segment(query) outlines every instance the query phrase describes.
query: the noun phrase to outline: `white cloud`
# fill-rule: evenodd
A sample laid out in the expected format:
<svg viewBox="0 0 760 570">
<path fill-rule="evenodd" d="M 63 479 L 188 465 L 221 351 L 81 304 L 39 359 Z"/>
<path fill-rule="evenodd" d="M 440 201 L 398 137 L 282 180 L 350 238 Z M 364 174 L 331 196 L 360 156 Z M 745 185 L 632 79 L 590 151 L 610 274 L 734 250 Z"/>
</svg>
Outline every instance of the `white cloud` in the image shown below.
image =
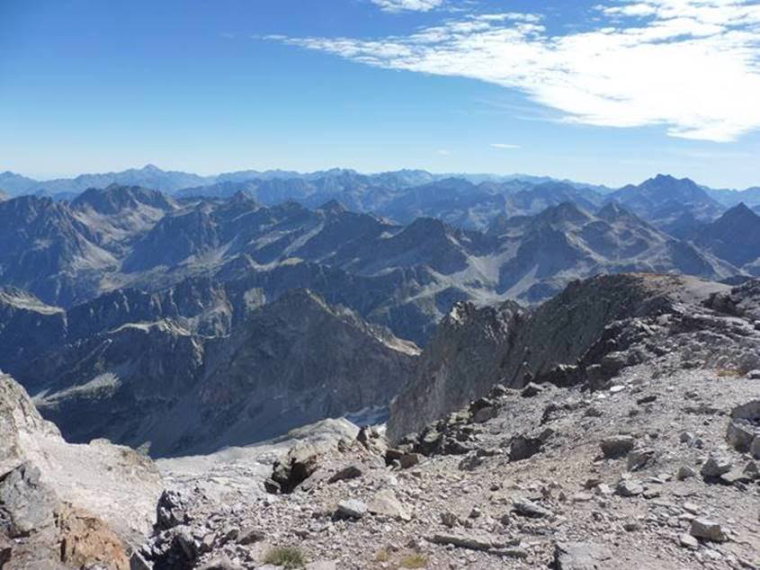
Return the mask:
<svg viewBox="0 0 760 570">
<path fill-rule="evenodd" d="M 374 4 L 380 7 L 382 10 L 390 12 L 413 11 L 420 11 L 424 12 L 429 11 L 442 5 L 444 0 L 369 0 Z"/>
<path fill-rule="evenodd" d="M 496 149 L 500 149 L 509 150 L 522 148 L 519 145 L 502 143 L 493 143 L 489 146 Z"/>
<path fill-rule="evenodd" d="M 444 149 L 440 149 L 436 151 L 436 155 L 437 154 L 441 156 L 449 156 L 452 154 L 450 150 Z"/>
<path fill-rule="evenodd" d="M 328 52 L 372 66 L 438 75 L 467 77 L 518 90 L 544 106 L 561 111 L 568 122 L 601 126 L 624 127 L 664 126 L 670 136 L 717 141 L 732 141 L 760 126 L 760 5 L 755 0 L 612 0 L 596 7 L 598 26 L 593 29 L 553 36 L 542 24 L 541 14 L 503 14 L 468 16 L 423 29 L 411 35 L 371 39 L 339 38 L 289 38 L 284 41 L 311 49 Z"/>
</svg>

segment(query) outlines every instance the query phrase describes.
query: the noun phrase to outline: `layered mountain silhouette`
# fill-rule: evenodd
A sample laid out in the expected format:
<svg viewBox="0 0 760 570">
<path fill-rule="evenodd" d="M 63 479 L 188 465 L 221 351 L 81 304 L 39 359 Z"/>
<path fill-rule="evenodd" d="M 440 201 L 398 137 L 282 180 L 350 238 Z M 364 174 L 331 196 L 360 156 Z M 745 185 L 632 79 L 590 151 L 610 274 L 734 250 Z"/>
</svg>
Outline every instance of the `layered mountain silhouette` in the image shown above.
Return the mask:
<svg viewBox="0 0 760 570">
<path fill-rule="evenodd" d="M 135 446 L 145 445 L 156 455 L 201 452 L 269 437 L 323 417 L 380 413 L 413 375 L 419 347 L 427 345 L 454 304 L 497 305 L 515 315 L 554 296 L 576 279 L 630 272 L 686 274 L 712 280 L 741 280 L 760 272 L 760 217 L 743 204 L 727 210 L 694 182 L 662 176 L 612 193 L 554 180 L 466 180 L 414 171 L 367 176 L 342 170 L 306 175 L 270 172 L 252 181 L 246 172 L 174 195 L 141 186 L 113 184 L 80 192 L 71 202 L 40 195 L 19 196 L 0 202 L 0 367 L 21 380 L 46 417 L 56 420 L 67 437 L 77 442 L 103 436 Z"/>
</svg>

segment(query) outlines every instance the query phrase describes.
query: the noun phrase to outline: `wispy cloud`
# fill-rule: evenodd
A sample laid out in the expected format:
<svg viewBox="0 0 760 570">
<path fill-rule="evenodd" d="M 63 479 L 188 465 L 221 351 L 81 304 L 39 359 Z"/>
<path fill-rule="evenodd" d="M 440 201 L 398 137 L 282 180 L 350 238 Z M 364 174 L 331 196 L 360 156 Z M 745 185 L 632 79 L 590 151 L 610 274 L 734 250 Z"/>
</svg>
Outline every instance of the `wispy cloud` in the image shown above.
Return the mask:
<svg viewBox="0 0 760 570">
<path fill-rule="evenodd" d="M 500 149 L 509 150 L 522 148 L 519 146 L 521 145 L 503 143 L 493 143 L 489 146 L 496 149 Z"/>
<path fill-rule="evenodd" d="M 347 38 L 288 38 L 284 41 L 307 48 L 323 51 L 373 66 L 439 75 L 467 77 L 518 90 L 537 103 L 562 112 L 565 121 L 591 125 L 617 127 L 664 126 L 670 136 L 721 142 L 730 141 L 760 127 L 760 14 L 760 5 L 754 0 L 608 0 L 594 9 L 598 25 L 594 29 L 558 35 L 550 33 L 542 24 L 542 15 L 517 13 L 462 16 L 408 35 L 371 39 Z M 375 0 L 379 4 L 424 4 L 427 0 Z"/>
<path fill-rule="evenodd" d="M 424 12 L 429 11 L 442 5 L 444 0 L 369 0 L 374 4 L 380 7 L 382 10 L 390 12 L 415 11 L 420 11 Z"/>
</svg>

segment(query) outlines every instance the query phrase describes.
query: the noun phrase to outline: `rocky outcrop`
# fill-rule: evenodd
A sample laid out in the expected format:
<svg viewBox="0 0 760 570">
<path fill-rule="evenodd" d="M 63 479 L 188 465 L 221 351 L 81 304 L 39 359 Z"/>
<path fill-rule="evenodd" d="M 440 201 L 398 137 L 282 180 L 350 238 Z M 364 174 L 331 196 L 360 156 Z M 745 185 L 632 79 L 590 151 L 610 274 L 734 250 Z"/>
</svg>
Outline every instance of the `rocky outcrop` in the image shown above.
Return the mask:
<svg viewBox="0 0 760 570">
<path fill-rule="evenodd" d="M 643 275 L 603 276 L 571 284 L 563 293 L 530 312 L 506 305 L 498 309 L 458 305 L 441 325 L 438 334 L 422 355 L 422 363 L 414 378 L 393 402 L 388 430 L 391 439 L 397 439 L 464 406 L 468 401 L 485 395 L 498 382 L 508 387 L 521 387 L 533 380 L 563 384 L 603 382 L 623 367 L 639 362 L 645 356 L 637 351 L 621 352 L 650 331 L 649 324 L 670 315 L 684 328 L 695 327 L 693 311 L 704 312 L 700 304 L 715 295 L 728 294 L 730 287 L 686 277 Z M 731 324 L 720 319 L 713 321 L 705 314 L 705 320 L 721 328 Z"/>
<path fill-rule="evenodd" d="M 0 375 L 0 548 L 9 569 L 48 567 L 80 568 L 98 566 L 119 570 L 129 568 L 129 554 L 151 528 L 155 507 L 161 488 L 160 474 L 150 460 L 127 448 L 112 445 L 104 440 L 85 445 L 75 445 L 65 442 L 54 425 L 42 419 L 22 387 L 7 375 Z M 3 546 L 3 537 L 9 541 Z"/>
<path fill-rule="evenodd" d="M 514 303 L 508 302 L 498 307 L 477 308 L 469 303 L 458 303 L 441 322 L 435 335 L 422 354 L 420 362 L 410 383 L 404 387 L 391 405 L 391 419 L 388 427 L 390 439 L 395 439 L 420 428 L 434 419 L 460 408 L 467 402 L 483 395 L 498 381 L 499 367 L 498 355 L 508 352 L 516 337 L 516 331 L 529 313 Z"/>
</svg>

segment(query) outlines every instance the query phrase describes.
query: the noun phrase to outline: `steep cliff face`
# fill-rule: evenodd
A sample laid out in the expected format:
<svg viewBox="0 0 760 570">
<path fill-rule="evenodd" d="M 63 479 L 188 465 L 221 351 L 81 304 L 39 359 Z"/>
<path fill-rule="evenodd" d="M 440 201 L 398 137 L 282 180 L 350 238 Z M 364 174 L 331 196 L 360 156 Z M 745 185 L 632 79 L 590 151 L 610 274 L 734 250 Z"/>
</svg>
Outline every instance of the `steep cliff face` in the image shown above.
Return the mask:
<svg viewBox="0 0 760 570">
<path fill-rule="evenodd" d="M 397 439 L 464 406 L 468 401 L 483 396 L 497 383 L 519 388 L 533 380 L 567 383 L 577 382 L 586 369 L 598 365 L 606 354 L 615 350 L 615 341 L 605 336 L 616 322 L 674 312 L 677 305 L 698 303 L 710 294 L 729 291 L 727 286 L 687 277 L 637 274 L 598 277 L 569 285 L 560 295 L 531 311 L 522 310 L 511 304 L 500 307 L 478 309 L 468 304 L 459 304 L 443 322 L 435 338 L 423 353 L 420 366 L 413 379 L 393 402 L 388 430 L 391 439 Z M 569 365 L 558 370 L 558 365 Z"/>
<path fill-rule="evenodd" d="M 463 402 L 467 402 L 487 392 L 499 378 L 501 361 L 498 355 L 508 354 L 516 338 L 516 332 L 529 313 L 514 302 L 507 302 L 498 307 L 476 308 L 472 303 L 457 303 L 449 314 L 442 320 L 432 340 L 423 353 L 413 379 L 394 400 L 391 406 L 391 420 L 388 427 L 390 439 L 395 439 L 420 428 L 433 419 L 460 408 Z"/>
<path fill-rule="evenodd" d="M 60 308 L 46 305 L 33 295 L 24 291 L 12 288 L 0 288 L 0 366 L 11 373 L 16 366 L 62 342 L 66 335 L 67 321 L 65 312 Z"/>
<path fill-rule="evenodd" d="M 124 325 L 114 330 L 75 342 L 30 363 L 19 372 L 19 377 L 35 396 L 36 403 L 44 416 L 57 424 L 70 441 L 85 442 L 101 437 L 137 447 L 144 442 L 146 429 L 160 420 L 199 380 L 203 363 L 203 340 L 172 321 L 159 321 L 154 323 L 141 323 Z"/>
<path fill-rule="evenodd" d="M 160 475 L 151 461 L 128 448 L 113 445 L 102 440 L 84 446 L 66 443 L 55 426 L 41 417 L 24 389 L 9 376 L 0 373 L 0 544 L 3 556 L 3 567 L 8 569 L 104 567 L 126 570 L 129 566 L 128 555 L 150 530 L 161 488 Z"/>
</svg>

